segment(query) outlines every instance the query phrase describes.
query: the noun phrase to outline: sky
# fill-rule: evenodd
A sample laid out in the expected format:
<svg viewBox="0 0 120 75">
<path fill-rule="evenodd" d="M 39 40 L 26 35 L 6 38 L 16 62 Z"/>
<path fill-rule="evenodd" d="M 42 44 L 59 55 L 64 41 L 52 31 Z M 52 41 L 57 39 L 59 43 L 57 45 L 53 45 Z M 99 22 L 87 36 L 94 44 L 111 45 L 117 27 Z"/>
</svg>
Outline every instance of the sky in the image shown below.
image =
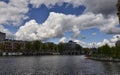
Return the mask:
<svg viewBox="0 0 120 75">
<path fill-rule="evenodd" d="M 7 37 L 5 38 L 9 39 L 24 40 L 30 41 L 35 40 L 40 40 L 44 42 L 52 42 L 56 43 L 63 42 L 67 42 L 70 40 L 72 40 L 84 47 L 91 47 L 95 46 L 98 47 L 107 44 L 111 46 L 114 46 L 116 41 L 118 41 L 120 36 L 120 27 L 117 15 L 116 16 L 117 11 L 116 4 L 117 4 L 117 0 L 0 0 L 0 31 L 6 33 Z"/>
</svg>

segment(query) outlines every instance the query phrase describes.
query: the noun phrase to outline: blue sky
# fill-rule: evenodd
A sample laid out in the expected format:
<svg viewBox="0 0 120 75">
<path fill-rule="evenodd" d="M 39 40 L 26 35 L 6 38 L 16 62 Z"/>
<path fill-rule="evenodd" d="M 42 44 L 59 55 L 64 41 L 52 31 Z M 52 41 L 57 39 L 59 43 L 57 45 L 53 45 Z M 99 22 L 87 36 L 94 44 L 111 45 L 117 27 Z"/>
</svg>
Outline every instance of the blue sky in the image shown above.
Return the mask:
<svg viewBox="0 0 120 75">
<path fill-rule="evenodd" d="M 101 43 L 99 42 L 104 43 L 104 40 L 108 40 L 110 44 L 111 42 L 111 40 L 117 38 L 113 38 L 114 36 L 119 35 L 120 31 L 118 23 L 118 19 L 116 13 L 116 6 L 117 0 L 113 1 L 114 0 L 100 0 L 102 1 L 96 0 L 89 1 L 85 0 L 74 0 L 76 1 L 68 0 L 69 1 L 61 0 L 62 1 L 57 0 L 53 0 L 49 1 L 45 0 L 18 0 L 0 0 L 0 6 L 1 12 L 0 10 L 0 15 L 4 15 L 0 18 L 0 27 L 1 25 L 0 31 L 4 32 L 7 34 L 7 38 L 12 37 L 12 35 L 15 39 L 20 40 L 41 40 L 49 42 L 53 42 L 57 43 L 61 41 L 62 42 L 68 41 L 71 40 L 76 40 L 80 42 L 78 43 L 94 43 L 92 42 Z M 110 4 L 103 3 L 106 2 Z M 93 5 L 94 3 L 96 6 L 96 7 Z M 64 38 L 64 40 L 61 39 Z"/>
</svg>

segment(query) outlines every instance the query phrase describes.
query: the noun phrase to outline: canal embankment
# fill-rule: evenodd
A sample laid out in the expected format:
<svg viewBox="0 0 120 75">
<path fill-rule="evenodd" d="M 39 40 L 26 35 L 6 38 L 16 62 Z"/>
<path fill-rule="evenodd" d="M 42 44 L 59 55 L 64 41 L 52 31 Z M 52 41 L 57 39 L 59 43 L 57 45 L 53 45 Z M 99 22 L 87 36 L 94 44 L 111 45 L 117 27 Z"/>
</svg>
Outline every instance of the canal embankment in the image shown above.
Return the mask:
<svg viewBox="0 0 120 75">
<path fill-rule="evenodd" d="M 86 59 L 89 59 L 98 61 L 102 61 L 113 62 L 120 62 L 120 59 L 108 58 L 110 57 L 106 58 L 102 58 L 92 57 L 86 57 Z"/>
</svg>

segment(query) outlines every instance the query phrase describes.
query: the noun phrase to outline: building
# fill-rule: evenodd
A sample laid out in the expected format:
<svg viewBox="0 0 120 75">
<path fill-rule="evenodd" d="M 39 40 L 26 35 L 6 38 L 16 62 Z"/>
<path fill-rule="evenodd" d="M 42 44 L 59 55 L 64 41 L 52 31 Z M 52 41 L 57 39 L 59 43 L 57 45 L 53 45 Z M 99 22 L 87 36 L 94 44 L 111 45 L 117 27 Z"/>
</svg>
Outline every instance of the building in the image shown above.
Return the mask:
<svg viewBox="0 0 120 75">
<path fill-rule="evenodd" d="M 71 50 L 75 50 L 76 46 L 76 42 L 74 42 L 71 40 L 67 43 L 67 47 Z"/>
<path fill-rule="evenodd" d="M 60 50 L 60 53 L 64 55 L 64 54 L 67 55 L 77 55 L 81 54 L 81 46 L 79 45 L 75 42 L 71 40 L 67 43 L 62 43 L 62 50 Z"/>
<path fill-rule="evenodd" d="M 6 34 L 1 32 L 0 33 L 0 41 L 4 41 L 6 37 Z"/>
<path fill-rule="evenodd" d="M 116 46 L 120 46 L 120 41 L 119 39 L 116 43 Z"/>
<path fill-rule="evenodd" d="M 11 40 L 5 40 L 7 41 L 2 41 L 0 42 L 4 47 L 4 51 L 9 52 L 14 52 L 25 49 L 25 42 L 23 41 Z"/>
</svg>

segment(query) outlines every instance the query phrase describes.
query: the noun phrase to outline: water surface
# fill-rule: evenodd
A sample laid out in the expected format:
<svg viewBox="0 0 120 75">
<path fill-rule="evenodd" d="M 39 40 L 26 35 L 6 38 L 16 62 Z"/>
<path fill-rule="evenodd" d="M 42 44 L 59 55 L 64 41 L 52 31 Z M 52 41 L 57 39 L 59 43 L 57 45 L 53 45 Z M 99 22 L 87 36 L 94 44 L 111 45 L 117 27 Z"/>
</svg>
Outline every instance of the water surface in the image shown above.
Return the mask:
<svg viewBox="0 0 120 75">
<path fill-rule="evenodd" d="M 106 62 L 96 61 L 88 59 L 85 59 L 84 56 L 22 56 L 18 57 L 0 57 L 0 75 L 120 75 L 120 63 Z"/>
</svg>

